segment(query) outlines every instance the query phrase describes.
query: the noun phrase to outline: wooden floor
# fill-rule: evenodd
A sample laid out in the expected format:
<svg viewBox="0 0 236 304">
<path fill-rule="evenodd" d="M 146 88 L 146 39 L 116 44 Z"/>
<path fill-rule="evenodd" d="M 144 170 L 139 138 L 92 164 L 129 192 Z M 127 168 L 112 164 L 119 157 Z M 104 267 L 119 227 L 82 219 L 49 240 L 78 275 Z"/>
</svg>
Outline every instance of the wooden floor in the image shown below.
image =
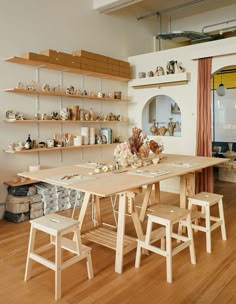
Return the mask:
<svg viewBox="0 0 236 304">
<path fill-rule="evenodd" d="M 217 182 L 214 192 L 224 194 L 224 206 L 228 241 L 221 241 L 220 228 L 213 232 L 213 254 L 207 254 L 205 250 L 205 235 L 200 232 L 194 234 L 197 260 L 197 265 L 191 265 L 188 250 L 183 251 L 173 258 L 173 270 L 174 280 L 172 284 L 167 283 L 165 274 L 166 268 L 164 257 L 152 253 L 148 256 L 143 256 L 140 269 L 134 268 L 135 250 L 124 257 L 124 271 L 121 275 L 114 272 L 114 266 L 115 252 L 95 244 L 89 243 L 92 248 L 92 255 L 95 277 L 91 280 L 87 279 L 86 267 L 83 261 L 76 264 L 64 270 L 62 276 L 62 298 L 56 303 L 71 304 L 110 304 L 120 303 L 171 304 L 182 303 L 215 304 L 236 303 L 236 185 L 223 182 Z M 34 304 L 41 303 L 45 304 L 54 303 L 54 272 L 35 262 L 32 271 L 32 279 L 27 282 L 23 281 L 29 234 L 29 221 L 15 224 L 1 219 L 0 224 L 0 303 L 13 303 Z M 178 204 L 178 194 L 161 193 L 162 202 Z M 104 201 L 102 205 L 103 209 L 104 220 L 112 222 L 110 203 Z M 127 234 L 134 235 L 134 231 L 131 220 L 129 218 L 126 229 Z M 46 239 L 45 235 L 39 234 L 39 243 L 43 243 Z M 85 220 L 90 226 L 90 213 Z M 68 211 L 63 214 L 70 215 Z M 51 257 L 53 253 L 48 253 Z"/>
</svg>

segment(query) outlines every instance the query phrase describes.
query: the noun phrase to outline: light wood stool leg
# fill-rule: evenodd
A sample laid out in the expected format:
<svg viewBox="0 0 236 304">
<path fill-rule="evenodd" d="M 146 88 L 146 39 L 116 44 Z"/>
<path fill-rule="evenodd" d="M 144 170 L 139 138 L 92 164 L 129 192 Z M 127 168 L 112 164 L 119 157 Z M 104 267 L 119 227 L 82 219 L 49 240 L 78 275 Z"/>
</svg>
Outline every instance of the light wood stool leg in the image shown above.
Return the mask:
<svg viewBox="0 0 236 304">
<path fill-rule="evenodd" d="M 190 246 L 189 244 L 190 256 L 191 262 L 192 264 L 196 264 L 196 260 L 195 249 L 193 235 L 191 224 L 191 216 L 190 213 L 187 217 L 186 222 L 187 227 L 188 237 L 191 241 Z"/>
<path fill-rule="evenodd" d="M 139 242 L 138 243 L 136 252 L 135 267 L 138 268 L 139 268 L 141 263 L 141 246 Z"/>
<path fill-rule="evenodd" d="M 90 250 L 87 254 L 87 257 L 86 262 L 87 268 L 88 278 L 91 279 L 95 276 L 94 275 L 92 261 Z"/>
<path fill-rule="evenodd" d="M 211 207 L 207 206 L 205 208 L 205 214 L 206 230 L 206 244 L 207 252 L 210 253 L 211 253 L 211 235 L 210 218 L 210 208 Z"/>
<path fill-rule="evenodd" d="M 219 210 L 220 220 L 222 221 L 221 228 L 222 239 L 225 240 L 227 240 L 227 238 L 225 224 L 224 214 L 223 205 L 222 199 L 221 199 L 218 204 L 219 208 Z"/>
<path fill-rule="evenodd" d="M 57 300 L 61 298 L 61 237 L 57 235 L 56 237 L 55 244 L 55 300 Z"/>
<path fill-rule="evenodd" d="M 29 280 L 31 276 L 32 260 L 30 257 L 31 254 L 34 250 L 35 240 L 36 234 L 36 230 L 31 223 L 30 234 L 28 249 L 27 258 L 26 262 L 26 266 L 24 280 L 25 281 Z"/>
<path fill-rule="evenodd" d="M 169 224 L 171 223 L 167 223 L 166 226 L 166 268 L 167 278 L 167 282 L 172 283 L 172 250 L 171 239 L 172 229 L 172 225 Z"/>
</svg>

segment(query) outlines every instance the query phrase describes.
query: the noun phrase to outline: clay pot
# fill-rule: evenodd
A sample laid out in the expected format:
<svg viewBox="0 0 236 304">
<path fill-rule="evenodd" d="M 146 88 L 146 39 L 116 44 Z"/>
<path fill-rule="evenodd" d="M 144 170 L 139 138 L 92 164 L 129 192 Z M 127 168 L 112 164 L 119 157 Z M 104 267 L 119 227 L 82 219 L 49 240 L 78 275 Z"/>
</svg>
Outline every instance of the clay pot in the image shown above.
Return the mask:
<svg viewBox="0 0 236 304">
<path fill-rule="evenodd" d="M 158 128 L 158 132 L 160 136 L 164 136 L 167 130 L 168 129 L 164 126 L 162 126 Z"/>
</svg>

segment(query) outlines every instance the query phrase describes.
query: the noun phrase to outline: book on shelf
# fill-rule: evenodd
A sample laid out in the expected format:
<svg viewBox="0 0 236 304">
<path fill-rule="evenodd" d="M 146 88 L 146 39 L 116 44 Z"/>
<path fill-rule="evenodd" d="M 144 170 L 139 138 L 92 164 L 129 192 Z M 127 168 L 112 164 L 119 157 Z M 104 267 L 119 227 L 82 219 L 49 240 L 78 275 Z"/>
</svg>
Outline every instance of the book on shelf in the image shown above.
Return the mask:
<svg viewBox="0 0 236 304">
<path fill-rule="evenodd" d="M 112 129 L 110 128 L 101 128 L 99 133 L 100 133 L 102 143 L 105 144 L 111 144 L 112 142 Z"/>
</svg>

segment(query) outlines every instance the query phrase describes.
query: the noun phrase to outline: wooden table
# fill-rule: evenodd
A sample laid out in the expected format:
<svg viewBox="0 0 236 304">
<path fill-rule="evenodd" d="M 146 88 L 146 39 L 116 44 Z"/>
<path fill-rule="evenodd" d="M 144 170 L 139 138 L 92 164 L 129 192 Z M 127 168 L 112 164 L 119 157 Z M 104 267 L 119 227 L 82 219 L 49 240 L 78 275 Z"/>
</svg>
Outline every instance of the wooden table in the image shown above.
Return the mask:
<svg viewBox="0 0 236 304">
<path fill-rule="evenodd" d="M 80 228 L 82 229 L 84 217 L 92 194 L 93 195 L 98 217 L 98 225 L 97 229 L 85 235 L 87 239 L 112 249 L 116 250 L 115 271 L 122 274 L 123 266 L 123 255 L 136 248 L 136 239 L 125 235 L 125 219 L 126 205 L 129 205 L 136 232 L 138 237 L 143 235 L 141 223 L 144 217 L 146 210 L 149 196 L 153 185 L 156 185 L 156 197 L 159 194 L 158 187 L 160 181 L 179 176 L 180 178 L 180 206 L 186 208 L 187 195 L 194 195 L 195 172 L 199 171 L 202 169 L 216 165 L 226 161 L 225 159 L 179 155 L 164 154 L 160 164 L 140 168 L 149 172 L 165 171 L 165 174 L 157 176 L 147 176 L 130 174 L 131 170 L 134 174 L 135 169 L 128 168 L 126 172 L 116 174 L 109 172 L 93 175 L 93 179 L 81 182 L 70 180 L 69 184 L 62 184 L 61 177 L 68 175 L 81 174 L 88 177 L 88 173 L 95 170 L 80 166 L 68 166 L 42 170 L 35 172 L 26 172 L 18 174 L 24 177 L 57 185 L 85 192 L 83 203 L 79 215 Z M 101 217 L 99 213 L 99 198 L 113 195 L 119 194 L 119 208 L 117 233 L 108 229 L 101 227 Z M 141 187 L 147 186 L 147 192 L 141 211 L 139 218 L 133 203 L 134 195 L 130 189 Z"/>
</svg>

